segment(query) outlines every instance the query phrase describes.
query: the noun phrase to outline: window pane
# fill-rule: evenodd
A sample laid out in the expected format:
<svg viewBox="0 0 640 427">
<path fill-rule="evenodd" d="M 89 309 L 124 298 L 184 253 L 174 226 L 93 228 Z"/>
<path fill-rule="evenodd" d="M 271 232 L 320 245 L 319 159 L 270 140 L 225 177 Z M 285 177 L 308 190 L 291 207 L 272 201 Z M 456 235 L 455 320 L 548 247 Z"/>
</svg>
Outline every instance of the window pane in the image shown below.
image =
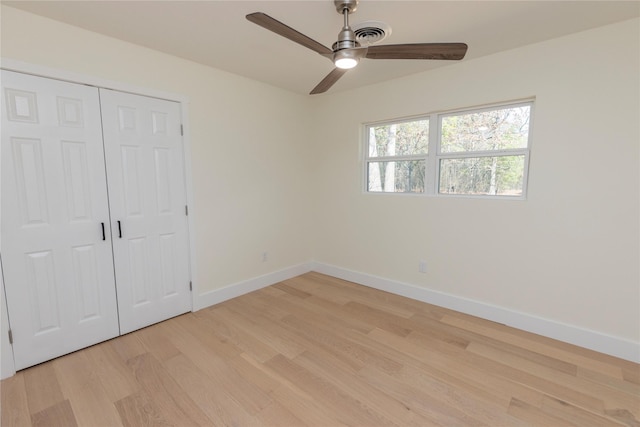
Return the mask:
<svg viewBox="0 0 640 427">
<path fill-rule="evenodd" d="M 426 160 L 415 160 L 413 161 L 381 162 L 370 162 L 368 165 L 368 191 L 375 192 L 399 192 L 424 193 L 424 180 Z"/>
<path fill-rule="evenodd" d="M 524 169 L 525 159 L 523 155 L 516 156 L 503 156 L 456 159 L 441 159 L 440 166 L 439 193 L 444 194 L 487 195 L 521 196 L 523 191 Z"/>
<path fill-rule="evenodd" d="M 526 148 L 528 144 L 530 105 L 457 115 L 443 116 L 441 123 L 441 152 L 445 153 L 454 152 L 477 151 L 487 151 L 520 148 Z"/>
<path fill-rule="evenodd" d="M 368 127 L 369 157 L 377 157 L 406 155 L 423 154 L 427 153 L 429 132 L 429 123 L 427 119 L 416 121 Z"/>
</svg>

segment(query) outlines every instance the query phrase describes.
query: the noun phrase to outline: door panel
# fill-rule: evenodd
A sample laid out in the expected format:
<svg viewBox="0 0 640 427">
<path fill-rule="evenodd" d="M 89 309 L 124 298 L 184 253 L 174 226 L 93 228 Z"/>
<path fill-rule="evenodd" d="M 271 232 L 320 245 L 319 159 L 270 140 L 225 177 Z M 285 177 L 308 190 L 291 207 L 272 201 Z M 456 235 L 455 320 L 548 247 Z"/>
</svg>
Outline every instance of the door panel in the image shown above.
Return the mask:
<svg viewBox="0 0 640 427">
<path fill-rule="evenodd" d="M 15 175 L 17 195 L 19 198 L 20 211 L 22 219 L 21 225 L 25 226 L 41 224 L 41 225 L 48 224 L 48 216 L 45 185 L 44 182 L 44 169 L 42 155 L 42 147 L 41 140 L 36 138 L 31 138 L 9 137 L 10 147 L 9 147 L 13 154 L 13 159 L 15 167 Z"/>
<path fill-rule="evenodd" d="M 62 156 L 65 184 L 67 191 L 67 210 L 70 221 L 85 221 L 89 219 L 93 216 L 91 202 L 91 188 L 87 157 L 87 146 L 86 142 L 71 141 L 62 141 Z"/>
<path fill-rule="evenodd" d="M 21 369 L 116 336 L 119 332 L 111 244 L 98 92 L 96 88 L 10 72 L 2 70 L 2 131 L 1 140 L 2 205 L 1 210 L 2 258 L 8 309 L 14 341 L 13 347 L 17 370 Z M 101 222 L 105 224 L 104 241 Z"/>
<path fill-rule="evenodd" d="M 186 199 L 182 139 L 180 129 L 181 117 L 180 104 L 173 102 L 101 89 L 100 94 L 104 128 L 104 139 L 111 212 L 114 230 L 113 241 L 121 332 L 126 333 L 191 310 L 191 296 L 189 288 L 188 230 L 185 211 Z"/>
</svg>

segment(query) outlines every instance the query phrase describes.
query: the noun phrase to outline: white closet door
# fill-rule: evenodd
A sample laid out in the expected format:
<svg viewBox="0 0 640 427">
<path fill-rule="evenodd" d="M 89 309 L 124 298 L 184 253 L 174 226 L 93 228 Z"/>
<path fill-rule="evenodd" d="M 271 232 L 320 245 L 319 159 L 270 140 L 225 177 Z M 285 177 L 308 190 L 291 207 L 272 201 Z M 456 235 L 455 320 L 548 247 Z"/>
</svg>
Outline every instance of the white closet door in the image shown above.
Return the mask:
<svg viewBox="0 0 640 427">
<path fill-rule="evenodd" d="M 180 104 L 168 101 L 101 89 L 100 93 L 103 119 L 104 139 L 113 236 L 114 255 L 121 333 L 126 333 L 192 310 L 189 280 L 189 255 L 183 151 L 180 126 L 181 120 Z"/>
<path fill-rule="evenodd" d="M 98 93 L 96 88 L 10 72 L 2 71 L 1 187 L 2 194 L 1 223 L 1 247 L 7 302 L 13 342 L 16 369 L 21 369 L 116 336 L 119 332 L 113 266 Z"/>
</svg>

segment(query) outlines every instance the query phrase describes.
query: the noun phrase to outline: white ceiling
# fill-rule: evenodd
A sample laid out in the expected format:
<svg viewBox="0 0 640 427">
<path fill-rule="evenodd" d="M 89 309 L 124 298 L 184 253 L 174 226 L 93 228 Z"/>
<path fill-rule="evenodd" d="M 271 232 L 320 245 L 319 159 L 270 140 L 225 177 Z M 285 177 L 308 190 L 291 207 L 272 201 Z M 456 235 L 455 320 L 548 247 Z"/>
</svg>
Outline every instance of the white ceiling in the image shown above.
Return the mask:
<svg viewBox="0 0 640 427">
<path fill-rule="evenodd" d="M 260 10 L 330 48 L 342 26 L 342 17 L 337 13 L 331 0 L 275 1 L 20 1 L 2 0 L 4 4 L 103 34 L 303 94 L 307 94 L 334 67 L 330 61 L 316 53 L 247 21 L 244 15 Z M 367 20 L 384 21 L 392 27 L 392 34 L 380 44 L 430 42 L 466 42 L 469 47 L 466 60 L 640 16 L 640 1 L 384 1 L 362 0 L 350 20 L 352 25 Z M 329 92 L 342 91 L 420 72 L 451 63 L 445 61 L 394 60 L 363 60 L 357 68 L 347 73 Z"/>
</svg>

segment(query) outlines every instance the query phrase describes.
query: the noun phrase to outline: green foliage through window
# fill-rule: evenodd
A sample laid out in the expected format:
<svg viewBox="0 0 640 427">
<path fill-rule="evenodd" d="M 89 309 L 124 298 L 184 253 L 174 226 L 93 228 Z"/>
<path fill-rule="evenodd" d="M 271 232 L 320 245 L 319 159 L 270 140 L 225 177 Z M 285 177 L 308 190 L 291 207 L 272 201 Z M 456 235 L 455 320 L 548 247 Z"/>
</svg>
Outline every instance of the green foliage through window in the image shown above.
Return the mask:
<svg viewBox="0 0 640 427">
<path fill-rule="evenodd" d="M 440 160 L 440 170 L 439 193 L 446 194 L 489 195 L 518 196 L 522 195 L 524 160 L 524 155 L 519 156 L 503 156 L 445 159 Z"/>
<path fill-rule="evenodd" d="M 394 161 L 383 161 L 369 162 L 367 173 L 369 191 L 387 192 L 423 193 L 425 189 L 425 161 L 429 143 L 429 120 L 418 120 L 368 127 L 368 157 L 374 159 L 390 159 Z"/>
<path fill-rule="evenodd" d="M 497 109 L 479 112 L 452 115 L 442 117 L 441 124 L 441 153 L 481 151 L 490 151 L 522 148 L 526 148 L 528 144 L 530 105 L 517 107 Z"/>
<path fill-rule="evenodd" d="M 420 120 L 417 121 L 383 125 L 369 128 L 369 157 L 375 157 L 396 156 L 407 155 L 426 154 L 428 149 L 429 135 L 429 120 Z"/>
</svg>

